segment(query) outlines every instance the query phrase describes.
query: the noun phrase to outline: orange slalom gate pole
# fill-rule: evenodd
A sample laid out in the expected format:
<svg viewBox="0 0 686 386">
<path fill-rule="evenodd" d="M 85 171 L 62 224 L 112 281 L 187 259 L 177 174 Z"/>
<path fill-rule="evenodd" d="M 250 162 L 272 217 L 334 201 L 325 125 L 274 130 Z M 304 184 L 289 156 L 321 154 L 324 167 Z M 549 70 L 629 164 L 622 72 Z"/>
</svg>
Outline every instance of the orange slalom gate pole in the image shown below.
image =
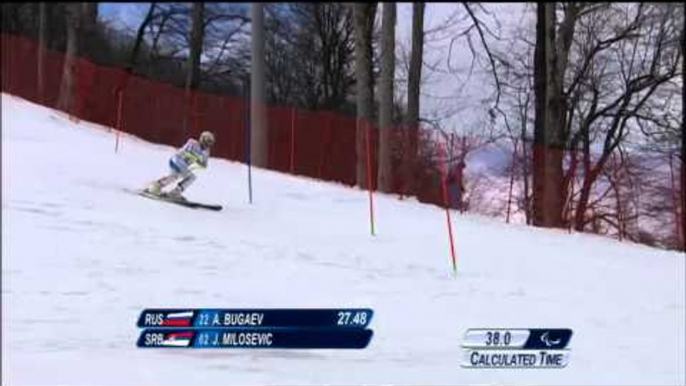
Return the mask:
<svg viewBox="0 0 686 386">
<path fill-rule="evenodd" d="M 369 195 L 370 224 L 371 228 L 371 233 L 373 237 L 375 235 L 374 222 L 373 196 L 372 189 L 372 178 L 371 155 L 370 132 L 370 128 L 367 122 L 365 122 L 366 129 L 367 165 L 367 179 Z"/>
<path fill-rule="evenodd" d="M 118 97 L 117 120 L 116 128 L 115 138 L 116 136 L 115 145 L 115 153 L 118 153 L 119 143 L 119 138 L 121 129 L 121 125 L 123 98 L 123 90 L 118 91 Z"/>
<path fill-rule="evenodd" d="M 441 174 L 442 186 L 447 223 L 449 240 L 451 257 L 452 257 L 453 272 L 456 273 L 456 256 L 453 237 L 452 226 L 448 197 L 447 185 L 446 180 L 447 173 L 445 164 L 441 169 Z M 447 159 L 445 156 L 445 151 L 443 145 L 440 145 L 440 150 L 443 156 Z"/>
</svg>

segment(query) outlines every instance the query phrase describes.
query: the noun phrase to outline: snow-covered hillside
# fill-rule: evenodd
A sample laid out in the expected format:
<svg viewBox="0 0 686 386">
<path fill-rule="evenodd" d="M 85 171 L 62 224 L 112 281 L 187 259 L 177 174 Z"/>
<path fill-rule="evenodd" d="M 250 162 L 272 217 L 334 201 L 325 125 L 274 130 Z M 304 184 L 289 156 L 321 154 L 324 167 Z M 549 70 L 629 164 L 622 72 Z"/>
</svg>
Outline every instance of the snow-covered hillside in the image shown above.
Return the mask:
<svg viewBox="0 0 686 386">
<path fill-rule="evenodd" d="M 681 254 L 594 236 L 505 224 L 488 218 L 455 214 L 453 221 L 458 259 L 458 274 L 452 274 L 444 211 L 437 207 L 376 195 L 377 237 L 369 236 L 367 192 L 253 168 L 254 204 L 247 203 L 246 166 L 216 158 L 187 192 L 187 198 L 225 205 L 222 212 L 195 210 L 146 199 L 127 192 L 167 172 L 167 160 L 174 149 L 125 136 L 119 154 L 114 153 L 114 132 L 83 122 L 77 124 L 51 110 L 2 94 L 2 378 L 8 384 L 213 384 L 580 384 L 673 385 L 686 383 L 685 257 Z M 369 307 L 376 311 L 371 326 L 375 334 L 367 350 L 140 350 L 135 343 L 140 331 L 135 324 L 142 309 L 156 307 L 205 308 Z M 464 354 L 461 345 L 466 329 L 481 327 L 553 327 L 573 329 L 570 363 L 565 369 L 535 370 L 479 370 L 459 367 Z"/>
</svg>

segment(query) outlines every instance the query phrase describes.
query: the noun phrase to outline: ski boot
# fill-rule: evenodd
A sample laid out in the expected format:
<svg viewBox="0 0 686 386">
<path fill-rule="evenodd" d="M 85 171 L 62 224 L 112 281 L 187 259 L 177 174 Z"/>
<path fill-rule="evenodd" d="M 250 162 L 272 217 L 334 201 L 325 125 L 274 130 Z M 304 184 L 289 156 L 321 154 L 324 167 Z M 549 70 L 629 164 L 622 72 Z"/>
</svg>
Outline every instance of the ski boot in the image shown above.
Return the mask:
<svg viewBox="0 0 686 386">
<path fill-rule="evenodd" d="M 179 201 L 186 201 L 186 199 L 182 194 L 183 189 L 178 186 L 172 190 L 166 193 L 162 193 L 162 196 L 169 199 Z"/>
<path fill-rule="evenodd" d="M 162 188 L 161 184 L 157 181 L 153 182 L 149 186 L 144 189 L 144 192 L 157 196 L 160 196 L 162 193 Z"/>
</svg>

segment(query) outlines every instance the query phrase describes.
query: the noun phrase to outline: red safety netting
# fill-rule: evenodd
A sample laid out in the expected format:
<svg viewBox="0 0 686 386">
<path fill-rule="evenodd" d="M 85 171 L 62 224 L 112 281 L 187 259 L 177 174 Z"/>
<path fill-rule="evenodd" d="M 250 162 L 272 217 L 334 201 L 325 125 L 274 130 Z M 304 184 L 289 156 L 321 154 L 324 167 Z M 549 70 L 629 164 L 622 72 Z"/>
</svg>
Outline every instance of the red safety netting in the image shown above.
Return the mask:
<svg viewBox="0 0 686 386">
<path fill-rule="evenodd" d="M 182 88 L 130 75 L 121 69 L 96 65 L 82 58 L 76 58 L 74 65 L 73 101 L 66 112 L 78 118 L 117 129 L 149 141 L 176 146 L 182 145 L 188 136 L 197 136 L 203 129 L 216 132 L 217 143 L 212 155 L 236 161 L 246 162 L 248 143 L 246 136 L 249 116 L 249 106 L 244 99 L 198 92 L 186 93 Z M 268 169 L 351 185 L 356 185 L 357 137 L 357 119 L 326 111 L 307 111 L 285 106 L 266 106 L 268 133 Z M 2 35 L 2 91 L 9 93 L 52 108 L 57 108 L 64 62 L 64 54 L 46 49 L 44 59 L 44 85 L 42 96 L 38 86 L 38 45 L 32 40 L 18 36 Z M 411 163 L 405 162 L 409 130 L 395 127 L 395 146 L 393 164 L 394 192 L 415 195 L 421 201 L 442 205 L 439 173 L 436 168 L 417 159 Z M 377 188 L 378 146 L 378 128 L 370 125 L 370 144 L 373 187 Z M 409 164 L 418 166 L 413 174 L 403 172 Z M 407 178 L 413 178 L 414 192 L 408 190 Z M 428 134 L 422 131 L 419 136 L 428 138 Z"/>
<path fill-rule="evenodd" d="M 204 129 L 217 133 L 217 143 L 212 156 L 247 163 L 249 144 L 248 139 L 249 103 L 244 98 L 216 95 L 200 92 L 187 93 L 181 88 L 131 75 L 120 69 L 95 65 L 81 57 L 74 61 L 72 103 L 63 110 L 72 116 L 119 130 L 152 142 L 180 147 L 189 136 L 197 136 Z M 265 106 L 268 134 L 268 169 L 353 186 L 357 183 L 358 124 L 357 119 L 328 111 L 308 111 L 286 106 Z M 615 168 L 609 163 L 598 170 L 606 180 L 601 187 L 614 195 L 617 201 L 601 207 L 595 198 L 595 207 L 579 211 L 579 218 L 602 222 L 612 215 L 620 219 L 615 222 L 631 222 L 637 230 L 625 230 L 621 225 L 619 233 L 638 234 L 637 240 L 647 234 L 638 224 L 638 219 L 660 220 L 667 216 L 676 220 L 669 222 L 663 221 L 651 226 L 656 229 L 671 227 L 679 229 L 679 208 L 683 197 L 679 197 L 676 165 L 670 165 L 671 176 L 664 177 L 665 171 L 651 180 L 653 173 L 647 173 L 638 186 L 623 187 L 627 178 L 620 173 L 626 165 L 620 162 Z M 58 108 L 65 54 L 48 50 L 44 51 L 43 86 L 40 90 L 39 61 L 39 46 L 32 40 L 19 36 L 1 35 L 0 55 L 2 70 L 2 91 L 51 108 Z M 444 157 L 438 156 L 438 142 L 429 130 L 394 127 L 393 132 L 393 193 L 416 196 L 419 201 L 446 206 L 441 180 L 444 176 L 436 162 Z M 572 164 L 566 166 L 569 179 L 559 200 L 566 200 L 563 220 L 568 227 L 572 225 L 584 174 Z M 379 132 L 376 126 L 369 124 L 369 147 L 366 132 L 362 129 L 363 158 L 368 148 L 371 154 L 372 186 L 377 189 Z M 509 222 L 513 196 L 514 174 L 510 174 L 506 207 L 500 211 Z M 670 196 L 670 205 L 663 209 L 645 206 L 647 190 L 660 203 Z M 624 203 L 629 197 L 638 196 L 640 191 L 642 206 Z M 562 159 L 577 159 L 574 152 L 563 150 Z M 595 232 L 602 232 L 601 225 L 586 225 Z M 524 163 L 513 154 L 511 163 Z M 552 212 L 544 208 L 534 208 L 540 213 Z M 479 198 L 477 193 L 472 192 L 471 199 Z M 525 159 L 530 159 L 530 148 Z M 511 167 L 509 173 L 514 173 L 515 167 Z M 605 189 L 608 185 L 615 190 Z"/>
</svg>

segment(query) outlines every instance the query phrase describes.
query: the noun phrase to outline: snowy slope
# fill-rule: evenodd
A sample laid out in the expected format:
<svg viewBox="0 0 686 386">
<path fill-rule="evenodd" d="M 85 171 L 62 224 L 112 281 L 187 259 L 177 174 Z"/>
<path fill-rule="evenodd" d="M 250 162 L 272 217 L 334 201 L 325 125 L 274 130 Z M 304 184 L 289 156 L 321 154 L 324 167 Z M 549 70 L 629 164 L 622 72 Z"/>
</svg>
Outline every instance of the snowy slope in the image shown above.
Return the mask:
<svg viewBox="0 0 686 386">
<path fill-rule="evenodd" d="M 453 218 L 458 257 L 458 275 L 451 272 L 444 212 L 436 207 L 376 195 L 377 237 L 369 236 L 366 192 L 253 168 L 254 205 L 247 204 L 246 166 L 216 158 L 187 193 L 188 198 L 223 204 L 224 212 L 199 211 L 148 200 L 123 191 L 137 188 L 166 172 L 166 162 L 173 149 L 125 136 L 120 154 L 114 154 L 114 135 L 105 128 L 82 122 L 76 125 L 57 112 L 2 94 L 2 375 L 6 384 L 381 384 L 685 384 L 686 356 L 685 260 L 683 255 L 599 237 L 510 225 L 482 217 L 457 215 Z M 141 350 L 134 347 L 139 331 L 135 320 L 145 307 L 233 308 L 246 307 L 373 307 L 375 314 L 371 327 L 376 334 L 366 350 Z M 461 368 L 463 336 L 468 327 L 556 327 L 573 329 L 570 365 L 564 369 L 536 370 L 478 370 Z"/>
</svg>

